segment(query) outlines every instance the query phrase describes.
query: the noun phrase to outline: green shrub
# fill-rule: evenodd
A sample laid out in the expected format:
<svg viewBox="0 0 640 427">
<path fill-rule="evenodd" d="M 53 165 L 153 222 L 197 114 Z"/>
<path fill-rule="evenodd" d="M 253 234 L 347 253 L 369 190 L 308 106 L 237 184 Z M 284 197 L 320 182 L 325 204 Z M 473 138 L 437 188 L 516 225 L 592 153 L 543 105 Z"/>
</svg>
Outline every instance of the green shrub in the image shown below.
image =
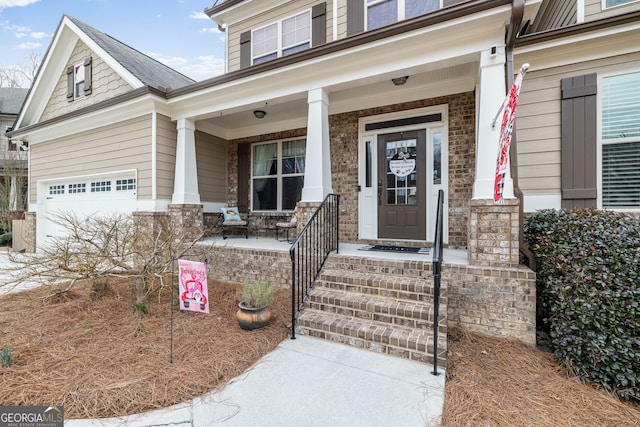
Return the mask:
<svg viewBox="0 0 640 427">
<path fill-rule="evenodd" d="M 596 383 L 626 399 L 640 399 L 640 219 L 611 211 L 577 210 L 545 210 L 531 216 L 525 223 L 525 235 L 537 261 L 538 318 L 549 333 L 549 343 L 557 360 L 570 366 L 583 381 Z"/>
<path fill-rule="evenodd" d="M 5 232 L 7 233 L 0 234 L 0 246 L 4 246 L 11 245 L 12 243 L 12 233 L 10 232 Z"/>
</svg>

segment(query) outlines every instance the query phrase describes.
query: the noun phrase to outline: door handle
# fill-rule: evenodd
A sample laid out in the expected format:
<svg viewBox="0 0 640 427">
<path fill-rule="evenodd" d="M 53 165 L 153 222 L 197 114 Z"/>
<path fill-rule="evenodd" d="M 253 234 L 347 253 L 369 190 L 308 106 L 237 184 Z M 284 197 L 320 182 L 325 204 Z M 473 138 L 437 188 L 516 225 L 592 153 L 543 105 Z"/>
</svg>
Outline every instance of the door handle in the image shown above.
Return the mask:
<svg viewBox="0 0 640 427">
<path fill-rule="evenodd" d="M 378 205 L 380 206 L 382 203 L 382 180 L 378 180 Z"/>
</svg>

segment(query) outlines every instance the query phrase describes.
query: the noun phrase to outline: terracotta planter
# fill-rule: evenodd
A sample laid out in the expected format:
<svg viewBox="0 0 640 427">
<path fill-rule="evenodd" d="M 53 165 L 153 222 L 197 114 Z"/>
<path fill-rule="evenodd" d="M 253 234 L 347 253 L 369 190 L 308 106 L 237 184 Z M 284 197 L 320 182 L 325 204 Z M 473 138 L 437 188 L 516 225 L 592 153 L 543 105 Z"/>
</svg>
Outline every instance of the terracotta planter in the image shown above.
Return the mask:
<svg viewBox="0 0 640 427">
<path fill-rule="evenodd" d="M 239 303 L 239 309 L 236 314 L 238 322 L 241 328 L 247 330 L 251 330 L 263 327 L 268 323 L 271 317 L 271 312 L 269 307 L 259 308 L 255 308 L 245 307 L 243 303 Z"/>
</svg>

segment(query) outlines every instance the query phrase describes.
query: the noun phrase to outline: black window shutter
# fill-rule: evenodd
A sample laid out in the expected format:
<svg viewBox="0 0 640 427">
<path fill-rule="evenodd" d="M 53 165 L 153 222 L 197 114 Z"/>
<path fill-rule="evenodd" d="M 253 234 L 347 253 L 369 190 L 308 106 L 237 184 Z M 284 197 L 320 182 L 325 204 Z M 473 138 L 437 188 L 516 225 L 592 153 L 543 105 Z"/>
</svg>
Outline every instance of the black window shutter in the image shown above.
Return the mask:
<svg viewBox="0 0 640 427">
<path fill-rule="evenodd" d="M 91 94 L 92 88 L 92 59 L 91 57 L 87 57 L 84 61 L 84 75 L 85 79 L 84 84 L 84 95 L 88 95 Z"/>
<path fill-rule="evenodd" d="M 74 97 L 74 66 L 69 66 L 66 71 L 67 79 L 67 93 L 66 97 L 68 101 L 73 101 Z"/>
<path fill-rule="evenodd" d="M 251 145 L 248 143 L 243 143 L 238 145 L 237 153 L 238 155 L 237 161 L 238 161 L 237 167 L 238 173 L 237 205 L 239 208 L 243 208 L 242 213 L 249 209 L 249 195 L 250 163 L 250 159 Z"/>
<path fill-rule="evenodd" d="M 326 43 L 326 3 L 323 2 L 312 7 L 312 39 L 311 46 L 313 47 L 321 45 Z"/>
<path fill-rule="evenodd" d="M 591 74 L 561 79 L 561 164 L 562 208 L 597 208 L 597 130 L 596 126 L 597 118 L 597 74 Z"/>
<path fill-rule="evenodd" d="M 240 35 L 240 69 L 245 68 L 251 66 L 251 31 L 246 31 Z"/>
<path fill-rule="evenodd" d="M 347 37 L 364 31 L 365 27 L 364 18 L 364 0 L 347 0 Z"/>
</svg>

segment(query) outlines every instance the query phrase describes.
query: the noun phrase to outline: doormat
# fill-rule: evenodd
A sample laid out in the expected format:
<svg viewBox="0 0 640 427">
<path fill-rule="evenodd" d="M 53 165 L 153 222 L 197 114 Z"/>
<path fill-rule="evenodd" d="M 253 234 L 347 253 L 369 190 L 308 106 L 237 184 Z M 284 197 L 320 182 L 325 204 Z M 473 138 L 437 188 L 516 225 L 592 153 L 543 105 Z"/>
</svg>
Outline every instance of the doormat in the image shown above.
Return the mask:
<svg viewBox="0 0 640 427">
<path fill-rule="evenodd" d="M 381 245 L 367 245 L 360 248 L 358 250 L 367 251 L 380 251 L 385 252 L 406 253 L 429 254 L 430 248 L 409 247 L 403 246 Z"/>
</svg>

